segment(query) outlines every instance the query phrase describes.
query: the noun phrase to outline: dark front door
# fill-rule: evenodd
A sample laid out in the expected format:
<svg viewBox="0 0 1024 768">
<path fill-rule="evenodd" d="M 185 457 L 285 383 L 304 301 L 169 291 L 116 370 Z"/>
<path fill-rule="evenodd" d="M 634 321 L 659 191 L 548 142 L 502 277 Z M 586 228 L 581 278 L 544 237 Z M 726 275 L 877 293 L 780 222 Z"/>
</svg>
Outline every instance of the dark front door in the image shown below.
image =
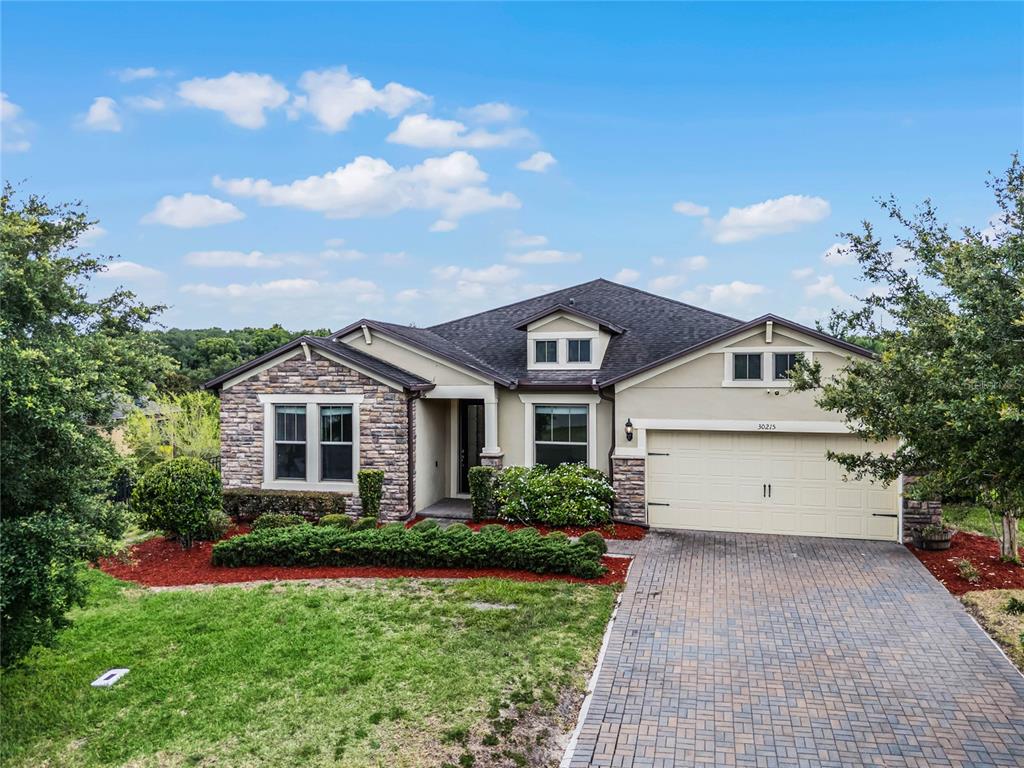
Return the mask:
<svg viewBox="0 0 1024 768">
<path fill-rule="evenodd" d="M 469 468 L 480 465 L 480 454 L 484 445 L 484 405 L 482 400 L 458 400 L 458 454 L 459 458 L 458 489 L 459 493 L 469 493 Z"/>
</svg>

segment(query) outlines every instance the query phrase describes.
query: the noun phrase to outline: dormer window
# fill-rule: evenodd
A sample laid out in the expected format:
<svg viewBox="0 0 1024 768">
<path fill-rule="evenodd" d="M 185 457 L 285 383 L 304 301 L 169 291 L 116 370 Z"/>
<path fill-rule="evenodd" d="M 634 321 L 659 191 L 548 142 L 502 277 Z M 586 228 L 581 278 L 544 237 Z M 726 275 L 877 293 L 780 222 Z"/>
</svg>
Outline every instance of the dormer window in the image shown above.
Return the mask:
<svg viewBox="0 0 1024 768">
<path fill-rule="evenodd" d="M 568 355 L 567 360 L 571 363 L 591 363 L 591 339 L 568 339 Z"/>
<path fill-rule="evenodd" d="M 540 363 L 558 363 L 558 344 L 557 340 L 537 340 L 535 343 L 535 362 Z"/>
<path fill-rule="evenodd" d="M 733 354 L 733 380 L 738 381 L 750 381 L 754 380 L 759 381 L 762 379 L 762 355 L 758 353 L 754 354 L 744 353 L 744 354 Z"/>
</svg>

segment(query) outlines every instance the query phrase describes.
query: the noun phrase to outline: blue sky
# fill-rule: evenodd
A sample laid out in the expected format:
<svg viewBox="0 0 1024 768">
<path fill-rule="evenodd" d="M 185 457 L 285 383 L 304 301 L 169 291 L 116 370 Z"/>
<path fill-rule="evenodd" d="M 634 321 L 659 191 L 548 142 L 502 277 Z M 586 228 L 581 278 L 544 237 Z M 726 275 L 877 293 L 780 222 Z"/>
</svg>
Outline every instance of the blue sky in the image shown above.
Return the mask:
<svg viewBox="0 0 1024 768">
<path fill-rule="evenodd" d="M 746 319 L 769 310 L 808 323 L 865 289 L 854 266 L 828 250 L 865 217 L 885 225 L 872 198 L 894 194 L 910 205 L 930 195 L 950 223 L 984 227 L 994 211 L 985 173 L 1004 169 L 1024 138 L 1024 4 L 378 4 L 6 4 L 2 6 L 3 177 L 54 200 L 83 199 L 100 223 L 89 249 L 122 257 L 101 285 L 126 284 L 147 301 L 168 303 L 164 323 L 186 327 L 283 324 L 287 327 L 341 327 L 360 315 L 423 325 L 597 277 L 607 277 Z"/>
</svg>

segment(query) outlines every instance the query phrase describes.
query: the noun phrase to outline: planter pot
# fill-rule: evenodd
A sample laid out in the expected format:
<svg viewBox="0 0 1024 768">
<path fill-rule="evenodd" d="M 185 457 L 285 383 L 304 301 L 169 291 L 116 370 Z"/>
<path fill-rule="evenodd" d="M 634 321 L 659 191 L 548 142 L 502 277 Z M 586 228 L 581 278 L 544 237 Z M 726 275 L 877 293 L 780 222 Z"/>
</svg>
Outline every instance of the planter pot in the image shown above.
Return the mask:
<svg viewBox="0 0 1024 768">
<path fill-rule="evenodd" d="M 952 529 L 934 533 L 930 533 L 926 534 L 920 531 L 915 532 L 915 546 L 924 550 L 935 551 L 946 550 L 950 548 L 953 531 Z"/>
</svg>

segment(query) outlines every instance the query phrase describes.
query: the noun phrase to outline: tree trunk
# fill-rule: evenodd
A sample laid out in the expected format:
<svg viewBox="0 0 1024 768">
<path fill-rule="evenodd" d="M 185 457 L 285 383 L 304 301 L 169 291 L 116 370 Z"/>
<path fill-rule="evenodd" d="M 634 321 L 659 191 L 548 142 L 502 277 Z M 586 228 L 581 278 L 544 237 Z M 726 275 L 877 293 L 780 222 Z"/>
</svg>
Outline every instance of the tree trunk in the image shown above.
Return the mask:
<svg viewBox="0 0 1024 768">
<path fill-rule="evenodd" d="M 1019 561 L 1018 544 L 1018 520 L 1010 510 L 1004 510 L 1002 517 L 1002 537 L 1001 541 L 1000 552 L 1002 559 L 1015 561 Z"/>
</svg>

